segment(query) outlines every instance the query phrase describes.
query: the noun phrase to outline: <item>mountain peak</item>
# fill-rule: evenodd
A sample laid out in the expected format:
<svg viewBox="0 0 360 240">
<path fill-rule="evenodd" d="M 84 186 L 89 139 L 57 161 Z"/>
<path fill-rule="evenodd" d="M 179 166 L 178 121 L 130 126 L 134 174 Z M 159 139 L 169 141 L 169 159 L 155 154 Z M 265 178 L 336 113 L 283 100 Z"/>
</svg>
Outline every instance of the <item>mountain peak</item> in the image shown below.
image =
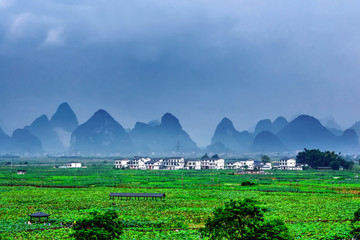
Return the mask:
<svg viewBox="0 0 360 240">
<path fill-rule="evenodd" d="M 233 129 L 235 130 L 234 126 L 232 121 L 226 117 L 224 117 L 218 125 L 217 128 L 224 129 Z"/>
<path fill-rule="evenodd" d="M 292 121 L 277 134 L 280 140 L 293 150 L 297 150 L 305 148 L 320 148 L 318 149 L 334 148 L 337 140 L 335 136 L 326 128 L 321 124 L 319 120 L 311 116 L 305 115 L 301 115 Z"/>
<path fill-rule="evenodd" d="M 100 109 L 98 110 L 94 113 L 93 117 L 109 118 L 113 118 L 112 117 L 107 111 L 103 109 Z"/>
<path fill-rule="evenodd" d="M 251 134 L 246 131 L 242 132 L 238 132 L 235 128 L 232 121 L 227 118 L 225 116 L 217 126 L 214 134 L 211 140 L 211 144 L 219 143 L 223 144 L 225 147 L 230 149 L 236 152 L 238 152 L 247 148 L 252 140 Z"/>
<path fill-rule="evenodd" d="M 315 123 L 321 125 L 320 121 L 314 117 L 313 116 L 305 115 L 302 115 L 298 116 L 295 120 L 294 118 L 293 122 L 308 122 Z"/>
<path fill-rule="evenodd" d="M 123 128 L 108 112 L 102 109 L 100 109 L 94 113 L 89 119 L 87 122 L 93 126 L 98 125 L 118 125 L 122 127 L 120 128 Z"/>
<path fill-rule="evenodd" d="M 127 152 L 131 151 L 132 143 L 128 135 L 123 128 L 106 110 L 100 109 L 91 116 L 88 121 L 80 125 L 73 133 L 71 137 L 71 150 L 76 151 L 87 154 L 90 153 L 120 153 Z"/>
<path fill-rule="evenodd" d="M 264 120 L 260 120 L 257 124 L 255 128 L 255 133 L 254 131 L 255 135 L 256 135 L 261 132 L 264 131 L 270 131 L 271 133 L 272 129 L 272 123 L 270 119 L 262 119 Z"/>
<path fill-rule="evenodd" d="M 56 112 L 52 117 L 50 121 L 54 127 L 60 127 L 67 131 L 72 132 L 78 125 L 78 121 L 76 116 L 72 109 L 70 107 L 68 103 L 64 102 L 65 103 L 60 104 Z"/>
<path fill-rule="evenodd" d="M 31 123 L 31 127 L 37 127 L 42 126 L 48 124 L 49 121 L 48 117 L 44 114 L 34 120 L 32 124 Z"/>
<path fill-rule="evenodd" d="M 289 123 L 284 117 L 280 116 L 277 118 L 276 118 L 272 125 L 272 131 L 275 135 L 276 134 L 284 128 Z"/>
<path fill-rule="evenodd" d="M 170 113 L 165 113 L 161 120 L 161 124 L 160 126 L 168 129 L 177 130 L 182 130 L 182 126 L 180 124 L 179 120 L 174 116 Z"/>
</svg>

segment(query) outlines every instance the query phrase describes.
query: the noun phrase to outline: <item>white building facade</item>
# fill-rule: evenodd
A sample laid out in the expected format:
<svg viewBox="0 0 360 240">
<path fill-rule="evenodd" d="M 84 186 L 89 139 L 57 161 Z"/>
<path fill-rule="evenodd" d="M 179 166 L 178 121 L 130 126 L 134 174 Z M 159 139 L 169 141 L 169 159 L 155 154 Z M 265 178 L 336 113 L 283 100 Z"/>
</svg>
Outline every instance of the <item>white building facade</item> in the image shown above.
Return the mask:
<svg viewBox="0 0 360 240">
<path fill-rule="evenodd" d="M 286 170 L 302 170 L 302 166 L 296 164 L 296 160 L 293 158 L 283 158 L 279 160 L 279 166 L 278 164 L 279 169 Z"/>
<path fill-rule="evenodd" d="M 82 164 L 77 162 L 70 162 L 66 164 L 66 167 L 69 168 L 81 168 L 82 166 Z"/>
</svg>

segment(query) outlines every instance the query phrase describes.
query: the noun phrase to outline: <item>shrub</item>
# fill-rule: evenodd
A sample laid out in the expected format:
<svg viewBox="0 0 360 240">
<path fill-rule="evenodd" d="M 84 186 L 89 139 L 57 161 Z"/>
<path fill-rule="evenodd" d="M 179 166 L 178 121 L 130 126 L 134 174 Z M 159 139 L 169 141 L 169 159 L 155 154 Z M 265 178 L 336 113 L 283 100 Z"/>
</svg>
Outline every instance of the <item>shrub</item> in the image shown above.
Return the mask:
<svg viewBox="0 0 360 240">
<path fill-rule="evenodd" d="M 245 180 L 247 181 L 242 182 L 241 185 L 242 186 L 252 186 L 256 184 L 249 181 Z"/>
<path fill-rule="evenodd" d="M 264 213 L 266 209 L 259 207 L 256 201 L 249 199 L 245 199 L 241 201 L 230 200 L 222 207 L 216 208 L 213 212 L 213 216 L 206 220 L 205 228 L 201 229 L 200 233 L 204 236 L 210 239 L 236 239 L 243 240 L 247 239 L 268 240 L 272 239 L 285 240 L 293 239 L 289 232 L 287 227 L 283 221 L 277 219 L 270 221 L 265 221 Z"/>
<path fill-rule="evenodd" d="M 119 221 L 118 216 L 116 212 L 112 210 L 107 210 L 104 214 L 100 214 L 96 212 L 91 213 L 92 218 L 88 219 L 83 219 L 76 221 L 73 227 L 74 232 L 70 234 L 70 237 L 73 237 L 78 240 L 103 239 L 114 239 L 118 237 L 122 234 L 123 230 L 123 224 Z"/>
</svg>

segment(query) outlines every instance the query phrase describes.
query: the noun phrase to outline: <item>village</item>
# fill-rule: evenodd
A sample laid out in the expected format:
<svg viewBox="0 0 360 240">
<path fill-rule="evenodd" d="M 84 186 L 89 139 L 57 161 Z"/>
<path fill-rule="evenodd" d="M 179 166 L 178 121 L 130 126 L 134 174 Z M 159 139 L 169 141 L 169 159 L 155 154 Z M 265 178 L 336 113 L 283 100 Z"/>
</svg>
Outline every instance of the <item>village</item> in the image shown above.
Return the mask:
<svg viewBox="0 0 360 240">
<path fill-rule="evenodd" d="M 267 163 L 249 158 L 250 159 L 228 159 L 220 158 L 217 154 L 209 158 L 206 153 L 202 158 L 186 159 L 183 157 L 177 157 L 155 158 L 135 156 L 133 159 L 125 158 L 115 160 L 115 168 L 126 169 L 151 170 L 178 170 L 182 169 L 191 170 L 218 169 L 230 169 L 247 170 L 251 171 L 258 170 L 262 171 L 275 169 L 288 170 L 303 170 L 303 165 L 296 163 L 296 159 L 287 157 L 283 158 L 276 162 L 267 162 Z"/>
</svg>

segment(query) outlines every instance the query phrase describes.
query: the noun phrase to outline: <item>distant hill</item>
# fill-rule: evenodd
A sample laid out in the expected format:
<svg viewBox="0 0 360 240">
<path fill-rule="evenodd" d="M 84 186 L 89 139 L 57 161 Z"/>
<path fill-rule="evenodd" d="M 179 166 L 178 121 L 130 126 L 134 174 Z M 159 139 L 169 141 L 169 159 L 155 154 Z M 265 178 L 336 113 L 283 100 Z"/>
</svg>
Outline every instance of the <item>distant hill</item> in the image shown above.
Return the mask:
<svg viewBox="0 0 360 240">
<path fill-rule="evenodd" d="M 352 129 L 356 132 L 358 137 L 358 141 L 360 142 L 360 121 L 358 121 L 350 128 Z"/>
<path fill-rule="evenodd" d="M 178 118 L 169 113 L 164 114 L 160 121 L 154 120 L 147 123 L 137 122 L 133 129 L 129 128 L 125 130 L 110 114 L 103 110 L 99 110 L 84 123 L 79 126 L 76 115 L 71 108 L 68 103 L 64 102 L 58 106 L 57 110 L 50 119 L 46 115 L 42 115 L 34 120 L 31 124 L 15 131 L 11 137 L 6 135 L 0 128 L 0 154 L 14 153 L 19 154 L 69 154 L 79 153 L 85 155 L 93 154 L 110 155 L 116 154 L 125 155 L 161 155 L 159 156 L 190 154 L 197 153 L 199 150 L 196 144 L 182 127 Z M 254 132 L 238 131 L 231 120 L 224 117 L 217 126 L 211 140 L 211 144 L 204 149 L 210 153 L 223 153 L 240 154 L 248 152 L 278 152 L 317 148 L 323 150 L 338 151 L 344 153 L 359 153 L 360 121 L 355 123 L 351 128 L 343 131 L 333 119 L 326 120 L 326 127 L 317 119 L 307 115 L 301 115 L 289 123 L 284 117 L 277 117 L 273 122 L 269 119 L 260 120 L 256 125 Z"/>
<path fill-rule="evenodd" d="M 261 133 L 257 134 L 251 147 L 250 146 L 250 151 L 253 152 L 261 153 L 274 152 L 283 152 L 288 151 L 288 150 L 276 135 L 268 131 L 262 131 Z"/>
<path fill-rule="evenodd" d="M 11 141 L 9 149 L 10 149 L 10 152 L 24 154 L 24 153 L 31 154 L 35 154 L 42 153 L 43 151 L 41 142 L 38 138 L 31 134 L 28 130 L 24 129 L 16 129 L 13 133 L 11 137 Z"/>
<path fill-rule="evenodd" d="M 223 118 L 221 122 L 218 124 L 214 134 L 211 141 L 211 145 L 215 144 L 220 143 L 227 148 L 234 152 L 238 153 L 247 150 L 250 146 L 253 140 L 253 139 L 252 135 L 248 132 L 246 131 L 240 132 L 235 129 L 233 124 L 232 121 L 227 118 Z"/>
<path fill-rule="evenodd" d="M 340 137 L 334 135 L 315 118 L 307 115 L 301 115 L 291 122 L 278 133 L 279 139 L 291 150 L 300 150 L 304 148 L 308 148 L 309 149 L 313 148 L 325 150 L 340 150 L 345 143 L 353 145 L 358 144 L 354 141 L 353 134 L 350 133 Z"/>
<path fill-rule="evenodd" d="M 36 136 L 37 138 L 41 140 L 44 150 L 49 153 L 60 152 L 64 151 L 65 149 L 63 148 L 61 143 L 54 129 L 51 124 L 46 115 L 43 115 L 34 120 L 34 121 L 30 126 L 26 126 L 25 129 L 29 131 L 32 135 Z"/>
<path fill-rule="evenodd" d="M 0 127 L 0 153 L 8 153 L 9 151 L 9 147 L 11 140 L 11 138 L 3 132 L 3 131 Z"/>
<path fill-rule="evenodd" d="M 199 151 L 194 141 L 190 137 L 183 129 L 178 119 L 170 113 L 166 113 L 161 119 L 160 124 L 149 125 L 149 124 L 137 122 L 133 130 L 129 134 L 135 145 L 140 151 L 145 152 L 168 153 L 181 153 L 194 152 Z"/>
<path fill-rule="evenodd" d="M 272 132 L 272 123 L 270 119 L 263 119 L 265 120 L 261 120 L 256 124 L 254 134 L 256 135 L 260 133 L 261 132 L 265 131 Z"/>
<path fill-rule="evenodd" d="M 123 127 L 108 113 L 104 110 L 98 110 L 90 119 L 76 128 L 71 137 L 71 152 L 73 152 L 87 155 L 90 154 L 112 154 L 116 153 L 121 154 L 125 154 L 129 153 L 133 151 L 133 145 L 129 136 L 125 131 Z"/>
<path fill-rule="evenodd" d="M 336 149 L 341 152 L 352 153 L 358 153 L 360 150 L 358 136 L 355 130 L 353 129 L 348 129 L 344 131 L 344 132 L 339 138 L 338 144 Z"/>
<path fill-rule="evenodd" d="M 221 154 L 226 153 L 233 153 L 233 151 L 225 146 L 223 143 L 219 142 L 214 142 L 216 143 L 213 143 L 208 146 L 207 145 L 206 152 L 213 153 L 217 153 Z"/>
<path fill-rule="evenodd" d="M 257 124 L 255 128 L 254 134 L 255 136 L 263 131 L 266 131 L 276 134 L 288 124 L 288 121 L 283 117 L 279 117 L 273 122 L 270 121 L 272 120 L 268 119 L 260 120 Z"/>
<path fill-rule="evenodd" d="M 60 104 L 57 110 L 53 116 L 52 116 L 50 121 L 52 126 L 55 128 L 61 128 L 65 131 L 69 132 L 73 132 L 78 126 L 78 121 L 76 116 L 72 109 L 70 107 L 68 103 L 64 102 L 65 103 Z"/>
<path fill-rule="evenodd" d="M 286 118 L 279 116 L 281 117 L 276 118 L 272 125 L 272 133 L 276 134 L 280 131 L 286 126 L 290 123 L 285 119 Z"/>
<path fill-rule="evenodd" d="M 78 125 L 77 117 L 73 111 L 67 103 L 60 104 L 50 121 L 45 114 L 34 120 L 34 121 L 30 126 L 26 126 L 25 129 L 35 136 L 41 140 L 44 150 L 48 153 L 62 153 L 67 152 L 70 145 L 70 139 L 72 133 Z"/>
</svg>

